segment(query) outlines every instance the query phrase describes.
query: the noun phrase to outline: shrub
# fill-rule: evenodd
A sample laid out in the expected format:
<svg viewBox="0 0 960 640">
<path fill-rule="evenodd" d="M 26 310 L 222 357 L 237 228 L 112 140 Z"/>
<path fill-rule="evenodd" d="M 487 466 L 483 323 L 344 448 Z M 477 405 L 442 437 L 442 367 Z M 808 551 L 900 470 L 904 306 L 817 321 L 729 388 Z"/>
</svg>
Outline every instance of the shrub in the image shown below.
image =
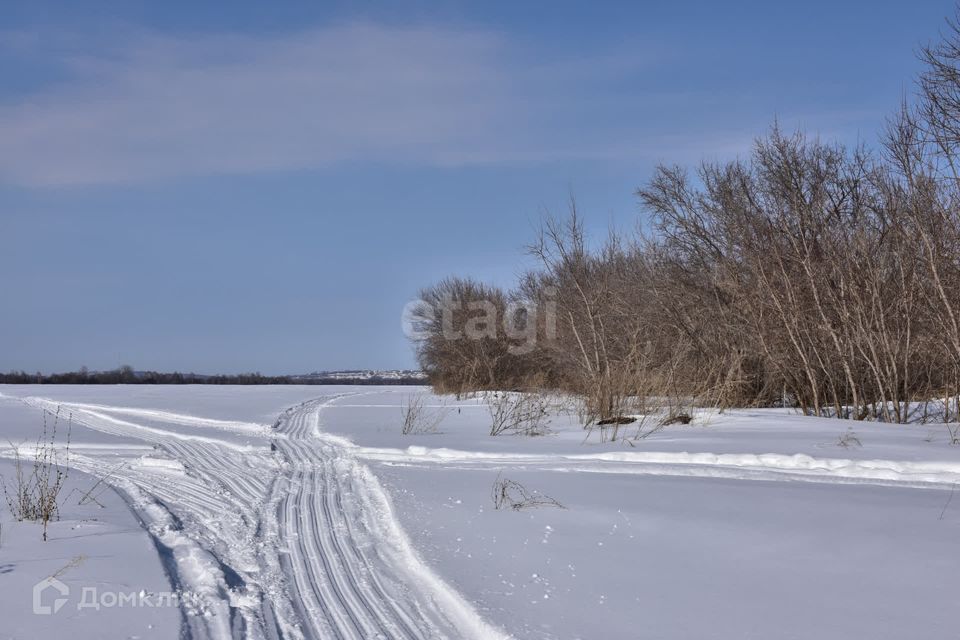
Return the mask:
<svg viewBox="0 0 960 640">
<path fill-rule="evenodd" d="M 44 410 L 43 419 L 43 427 L 34 448 L 32 459 L 22 456 L 19 447 L 11 444 L 14 458 L 14 480 L 11 488 L 1 476 L 0 481 L 9 509 L 15 520 L 37 522 L 43 525 L 43 540 L 47 541 L 48 522 L 59 519 L 60 495 L 68 476 L 65 468 L 69 460 L 69 452 L 72 420 L 68 420 L 62 466 L 57 445 L 58 430 L 60 419 L 59 408 L 54 414 Z M 52 415 L 52 422 L 47 418 Z"/>
<path fill-rule="evenodd" d="M 543 394 L 535 392 L 526 393 L 508 392 L 494 392 L 486 396 L 491 419 L 490 435 L 494 436 L 504 434 L 535 436 L 543 435 L 548 432 L 550 420 L 548 412 L 548 402 Z"/>
<path fill-rule="evenodd" d="M 402 435 L 437 433 L 439 425 L 447 414 L 446 409 L 435 412 L 428 411 L 425 402 L 426 397 L 422 395 L 414 395 L 408 397 L 401 406 L 402 418 Z"/>
</svg>

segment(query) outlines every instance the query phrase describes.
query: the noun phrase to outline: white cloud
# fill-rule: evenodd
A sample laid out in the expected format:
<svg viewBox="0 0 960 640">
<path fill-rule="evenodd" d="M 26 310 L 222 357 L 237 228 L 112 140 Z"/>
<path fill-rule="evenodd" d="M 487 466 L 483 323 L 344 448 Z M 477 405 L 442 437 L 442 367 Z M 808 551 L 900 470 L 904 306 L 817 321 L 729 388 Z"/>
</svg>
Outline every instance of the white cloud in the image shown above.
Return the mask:
<svg viewBox="0 0 960 640">
<path fill-rule="evenodd" d="M 27 185 L 64 185 L 148 180 L 173 176 L 314 168 L 351 160 L 393 161 L 433 164 L 463 163 L 527 151 L 513 146 L 500 148 L 528 115 L 503 43 L 492 34 L 430 28 L 387 28 L 368 25 L 352 25 L 268 38 L 217 36 L 201 42 L 151 37 L 96 57 L 70 57 L 70 80 L 0 107 L 0 180 Z"/>
<path fill-rule="evenodd" d="M 680 77 L 657 83 L 646 76 L 656 60 L 664 70 L 666 48 L 640 44 L 584 56 L 526 49 L 496 33 L 434 26 L 404 27 L 352 24 L 267 36 L 215 35 L 171 38 L 120 29 L 108 30 L 125 36 L 112 42 L 91 42 L 78 35 L 0 32 L 0 55 L 43 63 L 50 76 L 28 84 L 33 89 L 0 95 L 0 183 L 41 187 L 142 182 L 187 176 L 318 169 L 339 163 L 376 162 L 418 166 L 517 165 L 570 160 L 609 160 L 694 162 L 705 154 L 730 157 L 747 149 L 753 136 L 769 125 L 768 114 L 745 114 L 734 96 L 699 94 Z"/>
</svg>

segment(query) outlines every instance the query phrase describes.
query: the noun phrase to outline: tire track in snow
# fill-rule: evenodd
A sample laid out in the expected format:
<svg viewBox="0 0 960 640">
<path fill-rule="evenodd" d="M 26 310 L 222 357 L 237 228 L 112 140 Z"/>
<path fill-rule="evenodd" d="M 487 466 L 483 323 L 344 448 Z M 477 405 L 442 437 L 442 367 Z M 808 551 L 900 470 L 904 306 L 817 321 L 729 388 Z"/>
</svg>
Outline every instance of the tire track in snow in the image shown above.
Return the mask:
<svg viewBox="0 0 960 640">
<path fill-rule="evenodd" d="M 353 455 L 344 440 L 320 431 L 320 412 L 344 395 L 306 404 L 284 414 L 276 429 L 287 437 L 276 440 L 277 449 L 295 471 L 296 491 L 286 492 L 279 510 L 281 534 L 297 540 L 290 546 L 288 562 L 297 593 L 294 597 L 306 611 L 325 611 L 324 619 L 310 617 L 303 631 L 309 637 L 354 640 L 373 638 L 496 638 L 504 635 L 483 622 L 470 605 L 437 578 L 423 564 L 396 523 L 382 487 Z"/>
<path fill-rule="evenodd" d="M 485 623 L 473 608 L 423 564 L 397 523 L 387 495 L 367 467 L 353 453 L 349 441 L 321 432 L 321 410 L 340 399 L 372 392 L 357 392 L 324 397 L 284 411 L 269 434 L 258 424 L 203 419 L 169 412 L 27 398 L 23 402 L 35 407 L 70 413 L 74 422 L 108 434 L 136 438 L 152 445 L 154 452 L 138 459 L 129 455 L 118 470 L 118 456 L 94 447 L 72 456 L 71 465 L 108 480 L 126 498 L 168 560 L 173 586 L 183 590 L 184 636 L 191 638 L 336 638 L 341 640 L 464 638 L 505 638 L 504 634 Z M 163 429 L 166 424 L 192 429 Z"/>
</svg>

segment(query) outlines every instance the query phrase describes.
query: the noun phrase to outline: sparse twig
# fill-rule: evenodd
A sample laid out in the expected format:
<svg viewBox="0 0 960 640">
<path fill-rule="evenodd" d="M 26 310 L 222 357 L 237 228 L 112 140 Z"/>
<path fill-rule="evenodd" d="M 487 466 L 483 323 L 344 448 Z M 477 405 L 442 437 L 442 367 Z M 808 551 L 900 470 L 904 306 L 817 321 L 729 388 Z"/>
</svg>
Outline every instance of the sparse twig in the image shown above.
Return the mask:
<svg viewBox="0 0 960 640">
<path fill-rule="evenodd" d="M 861 442 L 853 430 L 848 428 L 847 431 L 838 438 L 837 445 L 843 448 L 849 448 L 853 446 L 862 447 L 862 443 Z"/>
<path fill-rule="evenodd" d="M 445 405 L 441 410 L 434 412 L 428 411 L 425 402 L 425 396 L 421 395 L 408 396 L 401 406 L 402 420 L 402 426 L 401 430 L 403 435 L 437 433 L 440 424 L 449 412 Z"/>
<path fill-rule="evenodd" d="M 96 504 L 101 508 L 106 508 L 97 498 L 110 488 L 106 483 L 117 471 L 126 466 L 127 462 L 122 462 L 117 465 L 106 474 L 98 478 L 97 482 L 89 489 L 85 491 L 79 489 L 75 489 L 66 497 L 68 498 L 75 493 L 81 494 L 77 504 L 80 506 L 84 506 L 92 502 Z M 102 488 L 95 495 L 94 492 L 99 488 Z"/>
<path fill-rule="evenodd" d="M 492 488 L 492 498 L 495 509 L 499 510 L 504 507 L 508 507 L 514 510 L 520 510 L 533 507 L 554 507 L 566 509 L 566 507 L 553 498 L 528 489 L 518 482 L 502 477 L 502 471 L 497 477 Z"/>
<path fill-rule="evenodd" d="M 79 567 L 86 561 L 87 557 L 84 555 L 79 555 L 74 557 L 66 564 L 48 577 L 48 580 L 57 579 L 64 575 L 69 570 Z"/>
<path fill-rule="evenodd" d="M 954 484 L 951 489 L 949 496 L 943 508 L 939 517 L 939 520 L 943 520 L 946 512 L 951 503 L 955 493 L 957 486 L 958 485 Z"/>
</svg>

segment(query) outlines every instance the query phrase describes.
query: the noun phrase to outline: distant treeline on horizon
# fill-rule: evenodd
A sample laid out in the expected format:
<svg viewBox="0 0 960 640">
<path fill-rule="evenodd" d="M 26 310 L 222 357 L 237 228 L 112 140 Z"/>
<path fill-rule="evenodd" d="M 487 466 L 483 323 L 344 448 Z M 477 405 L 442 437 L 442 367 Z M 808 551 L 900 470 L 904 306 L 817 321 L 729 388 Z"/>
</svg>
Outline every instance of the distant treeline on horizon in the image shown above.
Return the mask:
<svg viewBox="0 0 960 640">
<path fill-rule="evenodd" d="M 259 373 L 226 374 L 210 375 L 177 372 L 169 373 L 150 371 L 136 371 L 126 366 L 115 370 L 98 372 L 81 371 L 50 374 L 19 372 L 0 373 L 0 384 L 142 384 L 165 385 L 197 384 L 216 385 L 424 385 L 424 379 L 412 371 L 410 375 L 388 376 L 371 375 L 360 377 L 351 377 L 335 372 L 328 376 L 321 374 L 277 376 L 266 376 Z"/>
</svg>

